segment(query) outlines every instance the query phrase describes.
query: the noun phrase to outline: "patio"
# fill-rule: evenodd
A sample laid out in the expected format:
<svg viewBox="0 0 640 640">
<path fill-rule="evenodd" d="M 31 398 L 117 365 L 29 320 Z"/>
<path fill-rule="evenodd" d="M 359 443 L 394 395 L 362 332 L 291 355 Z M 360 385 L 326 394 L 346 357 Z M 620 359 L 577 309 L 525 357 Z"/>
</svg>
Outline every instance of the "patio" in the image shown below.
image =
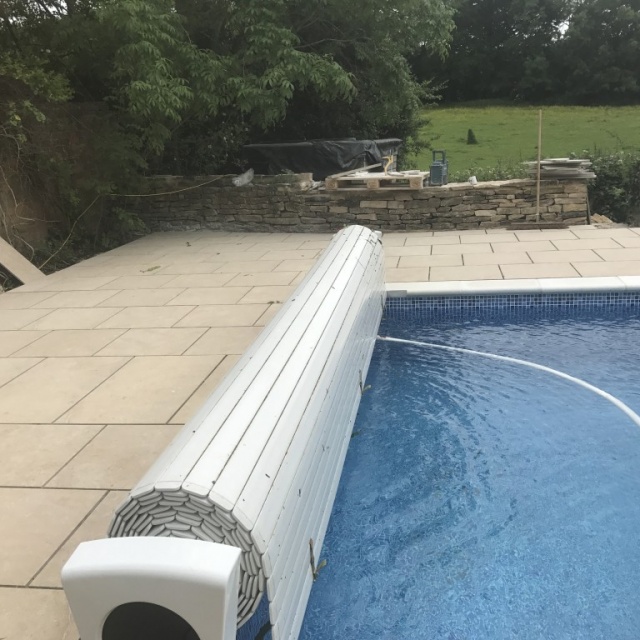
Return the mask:
<svg viewBox="0 0 640 640">
<path fill-rule="evenodd" d="M 58 579 L 61 567 L 80 541 L 104 536 L 112 511 L 180 428 L 199 407 L 300 282 L 330 240 L 330 235 L 203 232 L 156 233 L 0 296 L 0 513 L 0 640 L 69 640 L 78 638 Z M 622 276 L 640 276 L 640 228 L 613 227 L 574 227 L 564 230 L 509 231 L 505 230 L 395 233 L 384 236 L 388 283 L 433 282 Z"/>
</svg>

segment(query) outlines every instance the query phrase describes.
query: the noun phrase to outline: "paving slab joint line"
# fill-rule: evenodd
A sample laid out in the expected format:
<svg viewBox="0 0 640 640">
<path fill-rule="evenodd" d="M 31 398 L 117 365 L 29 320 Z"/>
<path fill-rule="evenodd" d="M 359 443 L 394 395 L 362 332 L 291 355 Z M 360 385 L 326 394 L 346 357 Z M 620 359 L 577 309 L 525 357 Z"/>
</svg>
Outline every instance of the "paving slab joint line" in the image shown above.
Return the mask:
<svg viewBox="0 0 640 640">
<path fill-rule="evenodd" d="M 96 425 L 100 427 L 92 437 L 72 456 L 59 468 L 55 471 L 51 477 L 43 483 L 42 488 L 52 489 L 56 489 L 61 487 L 52 487 L 48 486 L 58 474 L 70 464 L 79 454 L 85 450 L 87 446 L 93 442 L 104 430 L 107 426 L 106 424 Z"/>
<path fill-rule="evenodd" d="M 76 400 L 71 406 L 53 420 L 51 424 L 75 424 L 73 423 L 59 423 L 58 421 L 67 414 L 89 395 L 110 379 L 123 368 L 133 360 L 136 356 L 112 356 L 115 357 L 119 357 L 126 358 L 126 360 L 121 366 L 116 369 L 104 379 L 102 380 L 81 397 Z M 91 423 L 83 422 L 77 424 L 102 424 L 102 422 L 98 423 Z M 97 356 L 87 356 L 90 357 L 99 357 Z M 99 356 L 102 357 L 110 357 L 108 356 Z"/>
<path fill-rule="evenodd" d="M 35 573 L 27 583 L 27 587 L 31 588 L 31 584 L 44 569 L 46 566 L 68 541 L 73 535 L 86 521 L 94 512 L 97 508 L 104 500 L 108 494 L 106 490 L 103 494 L 77 525 L 73 529 L 62 541 Z"/>
<path fill-rule="evenodd" d="M 169 425 L 174 424 L 183 424 L 181 423 L 173 423 L 171 422 L 174 418 L 197 392 L 204 384 L 209 377 L 215 373 L 215 372 L 222 364 L 231 354 L 225 354 L 224 356 L 218 363 L 184 401 L 176 410 L 171 416 L 165 424 Z"/>
</svg>

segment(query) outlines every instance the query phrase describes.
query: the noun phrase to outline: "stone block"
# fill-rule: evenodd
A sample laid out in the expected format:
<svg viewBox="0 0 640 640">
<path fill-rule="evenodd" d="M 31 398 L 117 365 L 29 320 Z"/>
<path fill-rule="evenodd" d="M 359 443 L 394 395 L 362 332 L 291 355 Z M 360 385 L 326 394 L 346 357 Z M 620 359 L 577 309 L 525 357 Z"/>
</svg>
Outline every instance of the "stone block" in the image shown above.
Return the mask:
<svg viewBox="0 0 640 640">
<path fill-rule="evenodd" d="M 359 206 L 364 209 L 383 209 L 387 208 L 387 200 L 363 200 L 365 201 L 360 201 Z"/>
</svg>

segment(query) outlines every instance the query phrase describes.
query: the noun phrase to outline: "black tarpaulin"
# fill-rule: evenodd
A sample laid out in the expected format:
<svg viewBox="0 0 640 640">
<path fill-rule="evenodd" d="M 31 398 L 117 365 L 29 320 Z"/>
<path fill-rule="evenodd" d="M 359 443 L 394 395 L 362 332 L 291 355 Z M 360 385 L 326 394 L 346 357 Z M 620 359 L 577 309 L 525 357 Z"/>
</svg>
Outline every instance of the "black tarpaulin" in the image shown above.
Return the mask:
<svg viewBox="0 0 640 640">
<path fill-rule="evenodd" d="M 344 139 L 340 140 L 316 140 L 296 142 L 245 145 L 244 150 L 249 164 L 258 175 L 276 175 L 288 172 L 299 173 L 312 173 L 315 180 L 323 180 L 330 175 L 382 162 L 383 156 L 396 155 L 403 141 L 395 138 L 371 140 Z"/>
</svg>

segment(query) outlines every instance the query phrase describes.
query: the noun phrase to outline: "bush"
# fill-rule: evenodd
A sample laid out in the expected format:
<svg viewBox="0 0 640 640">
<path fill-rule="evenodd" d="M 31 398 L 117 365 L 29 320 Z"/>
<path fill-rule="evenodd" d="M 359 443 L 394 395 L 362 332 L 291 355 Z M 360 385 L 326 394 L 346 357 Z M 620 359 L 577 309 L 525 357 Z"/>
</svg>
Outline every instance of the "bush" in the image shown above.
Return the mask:
<svg viewBox="0 0 640 640">
<path fill-rule="evenodd" d="M 469 145 L 473 145 L 478 144 L 477 138 L 476 137 L 472 129 L 468 129 L 467 138 L 467 142 L 465 142 Z"/>
<path fill-rule="evenodd" d="M 499 162 L 495 167 L 472 167 L 466 170 L 455 172 L 449 174 L 449 182 L 467 182 L 470 176 L 475 176 L 479 182 L 494 181 L 525 178 L 528 178 L 526 167 L 521 163 L 503 163 Z"/>
<path fill-rule="evenodd" d="M 615 153 L 608 153 L 598 152 L 590 153 L 582 152 L 592 160 L 593 170 L 597 177 L 589 185 L 589 197 L 592 212 L 604 215 L 616 222 L 629 223 L 640 218 L 640 151 L 622 151 Z"/>
</svg>

